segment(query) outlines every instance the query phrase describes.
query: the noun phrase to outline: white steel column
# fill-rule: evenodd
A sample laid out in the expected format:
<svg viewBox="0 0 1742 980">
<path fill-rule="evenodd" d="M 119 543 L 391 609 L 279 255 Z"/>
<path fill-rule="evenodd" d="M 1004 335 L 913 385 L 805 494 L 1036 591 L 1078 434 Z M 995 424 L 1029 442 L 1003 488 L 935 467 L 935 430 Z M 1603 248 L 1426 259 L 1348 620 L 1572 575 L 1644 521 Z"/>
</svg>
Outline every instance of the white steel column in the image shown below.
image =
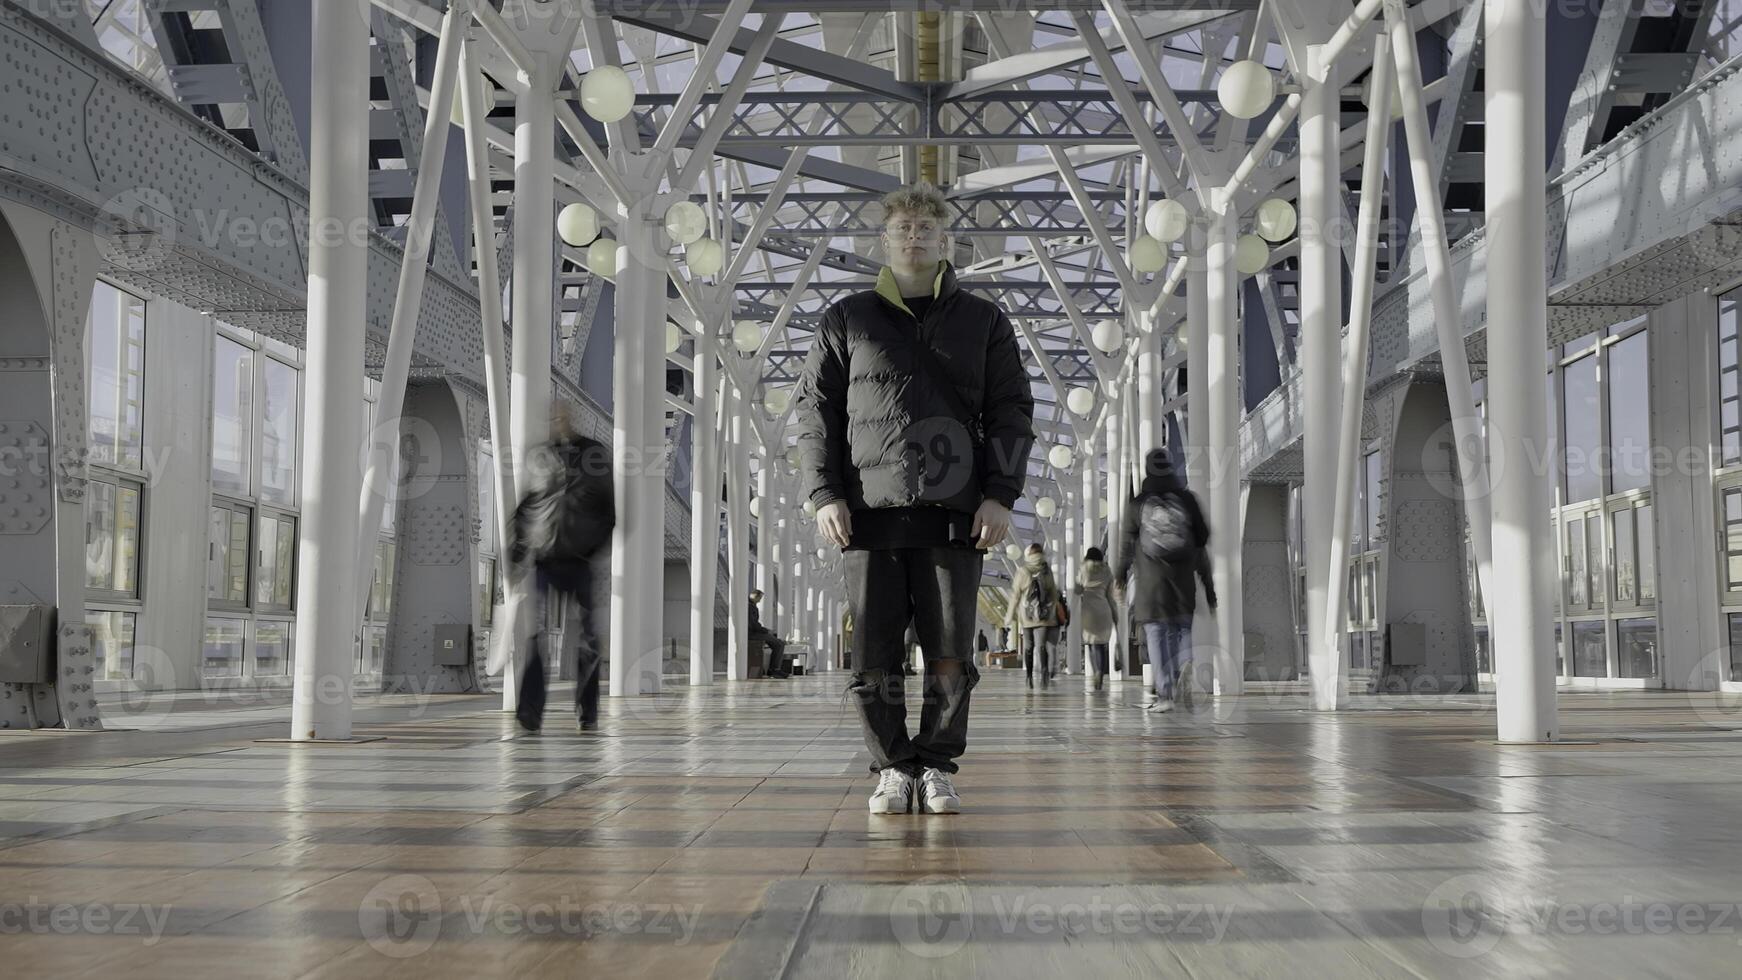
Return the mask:
<svg viewBox="0 0 1742 980">
<path fill-rule="evenodd" d="M 1241 473 L 1239 454 L 1238 315 L 1237 295 L 1238 283 L 1234 257 L 1238 229 L 1233 211 L 1209 214 L 1206 298 L 1209 316 L 1206 344 L 1208 362 L 1208 443 L 1211 462 L 1207 500 L 1212 533 L 1210 551 L 1214 567 L 1213 577 L 1220 604 L 1214 616 L 1214 692 L 1219 695 L 1239 695 L 1243 690 L 1242 526 L 1240 521 Z"/>
<path fill-rule="evenodd" d="M 554 206 L 554 83 L 562 63 L 555 54 L 536 52 L 530 54 L 534 70 L 517 96 L 515 123 L 514 251 L 512 261 L 510 428 L 512 467 L 516 496 L 501 504 L 511 512 L 531 489 L 527 460 L 532 451 L 548 440 L 551 388 L 552 302 L 555 253 Z M 503 710 L 513 711 L 518 703 L 519 667 L 523 659 L 522 644 L 542 625 L 533 622 L 532 581 L 529 575 L 511 586 L 516 612 L 511 618 L 516 627 L 503 681 Z"/>
<path fill-rule="evenodd" d="M 761 463 L 756 474 L 757 515 L 750 520 L 755 532 L 756 587 L 764 593 L 764 603 L 758 606 L 759 616 L 764 626 L 771 628 L 771 613 L 768 603 L 776 595 L 775 535 L 771 533 L 775 526 L 774 484 L 772 470 L 772 457 L 767 448 L 763 447 Z"/>
<path fill-rule="evenodd" d="M 750 588 L 749 555 L 749 515 L 747 495 L 750 483 L 748 470 L 749 426 L 743 414 L 748 410 L 747 399 L 733 386 L 729 385 L 723 409 L 729 422 L 731 437 L 726 456 L 730 474 L 726 484 L 727 503 L 728 565 L 728 680 L 743 680 L 748 678 L 748 624 L 747 607 Z"/>
<path fill-rule="evenodd" d="M 650 212 L 643 195 L 620 221 L 616 265 L 613 388 L 617 521 L 612 540 L 611 655 L 610 695 L 625 696 L 657 691 L 663 655 L 662 648 L 665 480 L 663 463 L 664 375 L 663 331 L 666 285 L 660 223 Z M 658 367 L 656 376 L 649 376 L 655 355 Z M 648 396 L 650 392 L 659 396 L 657 404 Z"/>
<path fill-rule="evenodd" d="M 1299 116 L 1300 148 L 1300 332 L 1297 346 L 1304 416 L 1304 479 L 1301 498 L 1305 561 L 1307 637 L 1325 637 L 1329 629 L 1326 618 L 1334 494 L 1338 476 L 1336 453 L 1340 401 L 1338 364 L 1342 329 L 1342 252 L 1329 232 L 1342 213 L 1340 189 L 1340 98 L 1335 67 L 1320 63 L 1323 45 L 1308 47 L 1309 70 Z M 1343 699 L 1333 684 L 1339 670 L 1322 643 L 1309 642 L 1314 707 L 1321 711 L 1340 707 Z"/>
<path fill-rule="evenodd" d="M 706 686 L 713 682 L 715 618 L 720 525 L 719 514 L 720 487 L 719 456 L 715 431 L 716 420 L 715 403 L 718 373 L 715 355 L 707 337 L 698 337 L 694 345 L 694 414 L 692 418 L 691 472 L 690 609 L 690 686 Z"/>
<path fill-rule="evenodd" d="M 1192 491 L 1201 496 L 1207 493 L 1209 478 L 1207 445 L 1208 411 L 1208 288 L 1205 238 L 1201 229 L 1195 228 L 1190 232 L 1188 259 L 1187 321 L 1178 336 L 1187 353 L 1186 392 L 1187 408 L 1184 427 L 1187 484 Z"/>
<path fill-rule="evenodd" d="M 1551 741 L 1558 737 L 1551 596 L 1555 549 L 1549 525 L 1550 484 L 1533 466 L 1533 457 L 1548 445 L 1548 419 L 1542 387 L 1547 369 L 1546 211 L 1544 126 L 1546 25 L 1543 11 L 1525 0 L 1484 0 L 1487 242 L 1490 457 L 1499 479 L 1493 490 L 1493 551 L 1508 558 L 1493 567 L 1494 587 L 1489 592 L 1497 694 L 1498 736 L 1505 742 Z"/>
<path fill-rule="evenodd" d="M 1360 430 L 1364 404 L 1380 213 L 1384 197 L 1383 167 L 1391 128 L 1391 97 L 1394 73 L 1390 63 L 1389 36 L 1382 33 L 1375 38 L 1371 96 L 1364 144 L 1363 183 L 1357 218 L 1357 245 L 1347 340 L 1342 359 L 1340 422 L 1334 466 L 1335 480 L 1325 602 L 1320 623 L 1325 633 L 1307 633 L 1312 665 L 1309 679 L 1315 709 L 1335 710 L 1345 706 L 1347 662 L 1341 649 L 1347 619 L 1343 615 L 1355 497 L 1356 461 L 1360 454 Z"/>
<path fill-rule="evenodd" d="M 1107 471 L 1105 493 L 1109 525 L 1107 559 L 1116 569 L 1122 558 L 1120 530 L 1128 497 L 1124 492 L 1125 487 L 1124 476 L 1120 469 L 1120 399 L 1115 395 L 1109 395 L 1103 390 L 1105 401 L 1103 440 L 1105 447 Z M 1125 679 L 1124 657 L 1130 645 L 1130 626 L 1121 618 L 1115 624 L 1115 631 L 1110 640 L 1111 650 L 1110 679 L 1121 680 Z"/>
<path fill-rule="evenodd" d="M 1138 425 L 1136 450 L 1140 467 L 1144 453 L 1160 447 L 1163 422 L 1161 407 L 1165 400 L 1161 367 L 1161 337 L 1153 327 L 1154 317 L 1146 310 L 1137 314 L 1138 329 L 1150 325 L 1150 332 L 1140 334 L 1137 358 Z"/>
<path fill-rule="evenodd" d="M 778 516 L 780 547 L 779 555 L 780 571 L 778 579 L 779 617 L 774 628 L 783 637 L 800 638 L 804 622 L 801 603 L 804 576 L 800 570 L 805 565 L 796 547 L 796 530 L 800 515 L 796 506 L 797 480 L 791 473 L 783 473 L 779 483 L 779 494 L 782 501 Z"/>
<path fill-rule="evenodd" d="M 362 425 L 367 252 L 367 159 L 370 30 L 354 0 L 312 0 L 312 43 L 319 62 L 312 67 L 306 397 L 303 421 L 304 457 L 298 582 L 291 739 L 348 739 L 351 735 L 352 652 L 358 629 L 354 591 L 357 503 L 360 485 L 355 452 Z"/>
</svg>

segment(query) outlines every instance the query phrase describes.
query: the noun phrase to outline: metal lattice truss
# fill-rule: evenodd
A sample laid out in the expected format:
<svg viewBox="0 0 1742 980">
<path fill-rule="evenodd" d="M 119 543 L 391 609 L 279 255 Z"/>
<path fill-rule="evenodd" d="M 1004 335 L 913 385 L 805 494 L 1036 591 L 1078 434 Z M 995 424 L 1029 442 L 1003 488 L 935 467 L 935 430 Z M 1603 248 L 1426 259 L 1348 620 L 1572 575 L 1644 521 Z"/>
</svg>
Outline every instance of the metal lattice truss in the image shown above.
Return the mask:
<svg viewBox="0 0 1742 980">
<path fill-rule="evenodd" d="M 701 203 L 728 257 L 721 279 L 676 286 L 670 314 L 690 335 L 670 363 L 687 377 L 671 407 L 674 426 L 686 403 L 698 343 L 718 344 L 734 319 L 761 321 L 768 335 L 755 356 L 731 362 L 749 396 L 794 381 L 820 313 L 847 292 L 866 288 L 879 265 L 880 196 L 920 177 L 946 187 L 963 283 L 1001 304 L 1023 328 L 1047 443 L 1077 444 L 1101 427 L 1099 414 L 1078 419 L 1064 410 L 1062 386 L 1127 383 L 1143 314 L 1170 337 L 1185 309 L 1175 246 L 1163 274 L 1137 274 L 1125 255 L 1152 201 L 1204 193 L 1204 180 L 1246 170 L 1233 207 L 1245 216 L 1265 197 L 1295 198 L 1298 142 L 1287 112 L 1302 83 L 1308 20 L 1338 22 L 1348 13 L 1297 0 L 1178 3 L 1159 9 L 1130 0 L 1084 2 L 1038 13 L 971 1 L 938 14 L 905 4 L 709 1 L 684 7 L 588 3 L 558 91 L 557 183 L 560 201 L 592 201 L 609 224 L 619 208 L 623 162 L 665 150 L 655 192 Z M 86 0 L 94 29 L 109 53 L 284 169 L 303 169 L 254 0 Z M 1556 168 L 1567 168 L 1735 53 L 1737 44 L 1713 1 L 1613 0 L 1604 5 L 1555 150 Z M 1418 44 L 1435 52 L 1423 95 L 1436 106 L 1433 164 L 1448 238 L 1460 238 L 1481 222 L 1479 120 L 1480 3 L 1419 0 L 1405 14 Z M 381 148 L 371 186 L 381 227 L 389 232 L 406 211 L 428 94 L 426 65 L 446 7 L 441 0 L 375 0 Z M 525 0 L 477 1 L 471 34 L 496 107 L 485 121 L 500 270 L 511 263 L 515 68 L 499 24 Z M 1245 318 L 1265 322 L 1281 375 L 1289 376 L 1300 319 L 1297 242 L 1273 246 L 1267 267 L 1244 286 Z M 597 316 L 609 315 L 582 249 L 562 249 L 557 272 L 558 366 L 575 379 Z M 1275 105 L 1249 121 L 1222 111 L 1215 85 L 1230 63 L 1258 59 L 1280 84 Z M 620 122 L 599 125 L 580 112 L 580 80 L 600 64 L 621 65 L 636 85 L 636 111 Z M 1361 187 L 1366 69 L 1347 73 L 1338 146 L 1348 215 Z M 1418 227 L 1382 230 L 1376 267 L 1396 278 L 1421 248 Z M 1360 65 L 1384 27 L 1374 20 L 1347 38 L 1348 60 Z M 466 243 L 442 240 L 436 262 L 476 271 Z M 758 435 L 781 442 L 785 416 L 759 417 Z M 1094 343 L 1098 326 L 1124 328 L 1108 350 Z M 222 32 L 224 45 L 189 44 L 203 32 Z"/>
</svg>

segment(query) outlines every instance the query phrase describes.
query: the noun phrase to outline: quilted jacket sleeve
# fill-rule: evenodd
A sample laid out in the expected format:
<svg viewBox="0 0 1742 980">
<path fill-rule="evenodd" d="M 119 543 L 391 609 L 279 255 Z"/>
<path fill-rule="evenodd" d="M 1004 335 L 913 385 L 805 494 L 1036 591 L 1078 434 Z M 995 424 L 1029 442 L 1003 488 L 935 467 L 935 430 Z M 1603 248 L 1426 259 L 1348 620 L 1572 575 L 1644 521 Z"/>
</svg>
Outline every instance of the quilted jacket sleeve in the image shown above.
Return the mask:
<svg viewBox="0 0 1742 980">
<path fill-rule="evenodd" d="M 1033 395 L 1023 356 L 1010 320 L 1000 311 L 992 327 L 987 354 L 982 414 L 986 442 L 981 487 L 983 497 L 1001 502 L 1006 508 L 1013 508 L 1025 485 L 1028 457 L 1034 441 L 1033 418 Z"/>
<path fill-rule="evenodd" d="M 848 367 L 842 344 L 840 306 L 830 308 L 819 323 L 797 388 L 794 415 L 804 492 L 817 508 L 847 498 L 845 474 L 848 457 L 847 409 Z"/>
</svg>

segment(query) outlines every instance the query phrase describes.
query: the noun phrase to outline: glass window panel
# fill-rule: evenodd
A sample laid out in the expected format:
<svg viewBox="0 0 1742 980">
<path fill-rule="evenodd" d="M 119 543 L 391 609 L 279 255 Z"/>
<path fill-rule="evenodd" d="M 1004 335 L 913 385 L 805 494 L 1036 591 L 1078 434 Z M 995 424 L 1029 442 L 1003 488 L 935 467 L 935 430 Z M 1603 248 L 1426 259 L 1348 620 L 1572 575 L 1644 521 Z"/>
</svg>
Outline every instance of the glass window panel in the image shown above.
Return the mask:
<svg viewBox="0 0 1742 980">
<path fill-rule="evenodd" d="M 1369 561 L 1364 564 L 1364 584 L 1363 588 L 1364 612 L 1364 622 L 1372 624 L 1377 622 L 1377 561 Z"/>
<path fill-rule="evenodd" d="M 114 611 L 96 611 L 88 614 L 87 623 L 91 626 L 98 678 L 108 680 L 124 680 L 133 678 L 133 653 L 136 617 L 133 613 Z"/>
<path fill-rule="evenodd" d="M 275 520 L 267 519 L 262 522 L 260 531 L 261 537 L 259 549 L 260 560 L 256 575 L 256 603 L 264 605 L 271 604 L 276 575 L 276 566 L 269 556 L 276 555 L 279 525 Z"/>
<path fill-rule="evenodd" d="M 1589 571 L 1588 596 L 1593 607 L 1602 605 L 1605 588 L 1603 583 L 1605 564 L 1602 534 L 1602 518 L 1600 514 L 1589 514 L 1584 522 L 1586 541 L 1587 566 Z"/>
<path fill-rule="evenodd" d="M 1563 677 L 1566 673 L 1564 659 L 1563 631 L 1561 624 L 1557 622 L 1554 628 L 1554 643 L 1556 658 L 1556 674 Z"/>
<path fill-rule="evenodd" d="M 142 470 L 145 302 L 103 282 L 96 283 L 87 322 L 88 358 L 88 430 L 91 462 Z"/>
<path fill-rule="evenodd" d="M 1614 560 L 1611 572 L 1612 594 L 1616 602 L 1631 604 L 1637 602 L 1636 583 L 1636 564 L 1634 548 L 1634 512 L 1632 508 L 1625 508 L 1614 512 L 1612 529 L 1614 546 L 1613 555 Z"/>
<path fill-rule="evenodd" d="M 1572 606 L 1582 607 L 1587 605 L 1586 587 L 1586 557 L 1584 536 L 1582 532 L 1582 522 L 1575 520 L 1566 522 L 1567 532 L 1566 538 L 1569 602 Z"/>
<path fill-rule="evenodd" d="M 88 486 L 86 505 L 87 536 L 86 561 L 86 580 L 88 588 L 107 590 L 114 577 L 116 525 L 116 485 L 94 479 Z"/>
<path fill-rule="evenodd" d="M 284 622 L 262 621 L 256 624 L 253 672 L 255 676 L 284 676 L 288 674 L 292 656 L 291 625 Z"/>
<path fill-rule="evenodd" d="M 1624 678 L 1651 678 L 1657 675 L 1656 658 L 1657 628 L 1655 618 L 1622 619 L 1616 622 L 1618 676 Z"/>
<path fill-rule="evenodd" d="M 362 668 L 362 673 L 377 674 L 382 672 L 384 665 L 387 630 L 382 627 L 372 627 L 367 630 L 367 647 Z"/>
<path fill-rule="evenodd" d="M 494 463 L 492 453 L 480 451 L 478 455 L 478 472 L 477 511 L 480 524 L 480 538 L 479 549 L 482 554 L 497 554 L 496 532 Z"/>
<path fill-rule="evenodd" d="M 1720 428 L 1723 464 L 1730 465 L 1742 462 L 1742 430 L 1738 423 L 1739 407 L 1738 392 L 1742 364 L 1739 360 L 1738 332 L 1742 329 L 1742 291 L 1733 291 L 1719 298 L 1719 324 L 1718 365 L 1721 381 Z"/>
<path fill-rule="evenodd" d="M 229 546 L 227 570 L 226 600 L 244 604 L 247 600 L 250 551 L 249 543 L 251 530 L 249 516 L 246 512 L 232 511 L 229 516 Z"/>
<path fill-rule="evenodd" d="M 396 554 L 396 544 L 390 540 L 378 541 L 370 603 L 371 616 L 374 620 L 384 622 L 390 618 L 392 605 Z"/>
<path fill-rule="evenodd" d="M 245 621 L 240 619 L 214 617 L 207 620 L 203 648 L 202 675 L 208 678 L 241 677 L 245 640 Z"/>
<path fill-rule="evenodd" d="M 245 495 L 250 491 L 249 482 L 253 409 L 253 351 L 223 336 L 216 338 L 214 356 L 212 472 L 214 490 Z"/>
<path fill-rule="evenodd" d="M 1650 483 L 1650 425 L 1647 332 L 1639 331 L 1611 346 L 1607 352 L 1608 368 L 1605 387 L 1608 404 L 1611 458 L 1610 492 L 1619 493 L 1648 487 Z"/>
<path fill-rule="evenodd" d="M 1564 400 L 1563 422 L 1564 442 L 1563 457 L 1566 503 L 1571 504 L 1600 497 L 1603 492 L 1602 475 L 1595 464 L 1600 443 L 1599 389 L 1596 357 L 1586 357 L 1567 365 L 1563 370 Z"/>
<path fill-rule="evenodd" d="M 1638 588 L 1640 600 L 1647 602 L 1655 599 L 1655 535 L 1653 521 L 1653 506 L 1648 502 L 1635 508 L 1635 522 L 1637 541 Z"/>
<path fill-rule="evenodd" d="M 1574 666 L 1574 676 L 1589 677 L 1608 677 L 1605 625 L 1602 621 L 1573 623 L 1572 637 Z"/>
<path fill-rule="evenodd" d="M 1478 673 L 1492 673 L 1493 669 L 1491 653 L 1489 631 L 1487 627 L 1476 627 L 1475 632 L 1475 639 Z"/>
<path fill-rule="evenodd" d="M 1729 637 L 1729 668 L 1728 681 L 1742 681 L 1742 613 L 1733 613 L 1728 615 Z"/>
<path fill-rule="evenodd" d="M 260 498 L 262 502 L 288 506 L 295 501 L 297 423 L 297 369 L 273 358 L 265 358 L 264 363 L 263 407 L 260 452 Z"/>
<path fill-rule="evenodd" d="M 208 529 L 209 551 L 207 570 L 207 591 L 209 600 L 221 600 L 224 594 L 225 572 L 228 556 L 228 510 L 218 507 L 212 507 L 209 512 Z"/>
<path fill-rule="evenodd" d="M 1365 499 L 1367 503 L 1367 517 L 1366 526 L 1367 548 L 1372 549 L 1377 547 L 1382 513 L 1380 487 L 1382 478 L 1381 453 L 1375 452 L 1365 456 Z"/>
<path fill-rule="evenodd" d="M 275 565 L 275 586 L 272 598 L 274 605 L 288 608 L 292 604 L 293 596 L 295 562 L 297 545 L 295 520 L 284 518 L 279 520 L 277 547 L 273 557 Z"/>
<path fill-rule="evenodd" d="M 480 612 L 480 620 L 484 629 L 493 625 L 494 606 L 492 600 L 492 587 L 495 565 L 495 559 L 485 558 L 478 561 L 475 585 Z"/>
</svg>

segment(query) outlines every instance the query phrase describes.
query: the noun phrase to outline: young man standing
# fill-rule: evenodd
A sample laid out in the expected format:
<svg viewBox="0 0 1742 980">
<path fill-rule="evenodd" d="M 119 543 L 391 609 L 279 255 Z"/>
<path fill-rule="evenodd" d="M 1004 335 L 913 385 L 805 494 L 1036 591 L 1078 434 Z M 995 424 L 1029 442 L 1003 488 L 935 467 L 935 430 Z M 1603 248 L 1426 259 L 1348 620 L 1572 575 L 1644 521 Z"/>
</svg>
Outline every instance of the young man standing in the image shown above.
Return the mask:
<svg viewBox="0 0 1742 980">
<path fill-rule="evenodd" d="M 965 747 L 970 692 L 979 679 L 971 654 L 984 552 L 1007 536 L 1015 500 L 1022 492 L 1033 435 L 1031 386 L 1011 322 L 993 303 L 960 290 L 948 260 L 947 209 L 942 193 L 923 183 L 886 196 L 882 242 L 889 260 L 873 290 L 852 295 L 831 306 L 819 323 L 795 397 L 801 466 L 822 537 L 843 549 L 849 611 L 856 625 L 851 686 L 879 783 L 869 802 L 872 813 L 955 813 L 961 802 L 950 778 Z M 924 698 L 918 735 L 908 737 L 902 669 L 906 625 L 912 621 L 925 654 Z"/>
</svg>

